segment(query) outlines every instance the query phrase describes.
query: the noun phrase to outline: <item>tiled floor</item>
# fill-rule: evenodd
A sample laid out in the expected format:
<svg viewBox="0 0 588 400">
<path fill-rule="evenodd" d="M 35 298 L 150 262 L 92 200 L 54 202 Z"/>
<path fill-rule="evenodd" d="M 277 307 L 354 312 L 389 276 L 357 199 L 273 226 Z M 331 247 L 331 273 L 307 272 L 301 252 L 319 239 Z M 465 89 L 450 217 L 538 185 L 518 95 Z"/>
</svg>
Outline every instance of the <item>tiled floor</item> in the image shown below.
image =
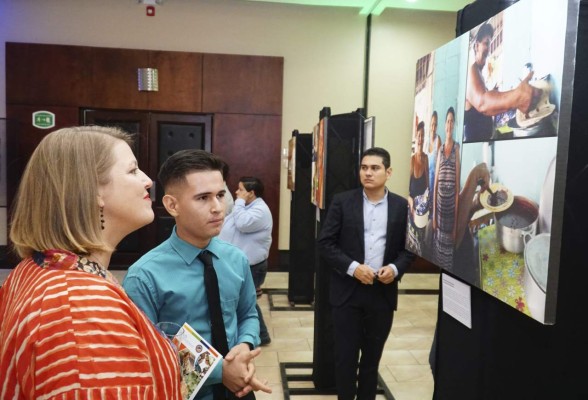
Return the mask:
<svg viewBox="0 0 588 400">
<path fill-rule="evenodd" d="M 434 294 L 401 294 L 391 334 L 388 339 L 380 365 L 380 375 L 396 400 L 422 400 L 431 399 L 433 394 L 433 380 L 428 361 L 428 356 L 436 321 L 438 296 Z M 267 380 L 273 390 L 273 394 L 257 393 L 256 397 L 260 400 L 279 400 L 296 399 L 305 400 L 336 399 L 335 395 L 314 395 L 304 396 L 284 395 L 280 367 L 280 363 L 312 363 L 313 353 L 314 312 L 310 310 L 300 310 L 271 311 L 268 297 L 271 292 L 273 306 L 282 309 L 289 307 L 287 294 L 274 294 L 273 289 L 287 289 L 288 274 L 280 272 L 269 272 L 263 286 L 265 290 L 263 296 L 258 300 L 273 342 L 263 348 L 262 353 L 255 361 L 258 376 Z M 406 274 L 400 284 L 400 289 L 438 289 L 439 274 Z M 305 383 L 295 382 L 296 387 L 313 387 L 311 382 Z M 2 282 L 9 271 L 0 269 L 0 282 Z M 312 371 L 297 370 L 295 374 L 311 374 Z M 114 271 L 121 279 L 124 271 Z M 384 399 L 384 395 L 379 395 L 377 399 Z"/>
</svg>

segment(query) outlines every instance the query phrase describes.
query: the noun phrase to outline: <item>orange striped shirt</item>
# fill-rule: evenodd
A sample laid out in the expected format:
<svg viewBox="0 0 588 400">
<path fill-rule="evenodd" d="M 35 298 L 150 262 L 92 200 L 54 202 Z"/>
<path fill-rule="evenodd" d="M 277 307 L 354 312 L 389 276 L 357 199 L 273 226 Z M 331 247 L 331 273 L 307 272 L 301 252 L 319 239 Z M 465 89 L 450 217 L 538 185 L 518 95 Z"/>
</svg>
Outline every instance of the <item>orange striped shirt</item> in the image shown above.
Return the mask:
<svg viewBox="0 0 588 400">
<path fill-rule="evenodd" d="M 0 289 L 0 399 L 181 399 L 178 357 L 166 340 L 128 297 L 120 286 L 101 277 L 77 270 L 70 265 L 42 268 L 31 258 L 26 258 L 13 270 Z"/>
</svg>

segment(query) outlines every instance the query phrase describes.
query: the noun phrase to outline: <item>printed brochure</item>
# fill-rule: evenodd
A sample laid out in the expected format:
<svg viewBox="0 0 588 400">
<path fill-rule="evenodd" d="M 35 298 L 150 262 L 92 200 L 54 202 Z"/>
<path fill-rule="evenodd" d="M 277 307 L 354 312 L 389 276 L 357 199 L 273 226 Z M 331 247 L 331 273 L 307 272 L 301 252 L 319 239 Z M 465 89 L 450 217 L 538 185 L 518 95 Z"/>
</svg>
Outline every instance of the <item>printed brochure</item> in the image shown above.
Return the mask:
<svg viewBox="0 0 588 400">
<path fill-rule="evenodd" d="M 188 323 L 184 323 L 181 330 L 174 336 L 173 343 L 178 347 L 178 353 L 182 378 L 182 393 L 184 400 L 193 400 L 200 389 L 213 370 L 222 358 L 221 354 L 196 332 Z"/>
</svg>

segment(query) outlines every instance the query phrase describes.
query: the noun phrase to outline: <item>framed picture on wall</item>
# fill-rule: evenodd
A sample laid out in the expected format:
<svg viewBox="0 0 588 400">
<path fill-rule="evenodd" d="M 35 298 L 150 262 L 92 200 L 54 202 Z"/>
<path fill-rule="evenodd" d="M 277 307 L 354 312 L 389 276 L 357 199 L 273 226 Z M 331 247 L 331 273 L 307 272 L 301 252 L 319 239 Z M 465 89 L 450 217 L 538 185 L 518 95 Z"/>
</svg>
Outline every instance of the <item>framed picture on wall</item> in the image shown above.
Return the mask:
<svg viewBox="0 0 588 400">
<path fill-rule="evenodd" d="M 318 156 L 317 151 L 318 139 L 319 125 L 318 123 L 313 127 L 312 136 L 312 151 L 311 155 L 312 159 L 311 178 L 311 204 L 317 205 L 316 199 L 316 195 L 317 189 L 316 188 L 318 183 L 317 168 L 317 158 Z"/>
<path fill-rule="evenodd" d="M 325 179 L 326 179 L 325 173 L 326 157 L 326 139 L 327 141 L 326 133 L 328 121 L 328 117 L 323 117 L 313 131 L 313 159 L 314 163 L 313 176 L 313 194 L 314 203 L 318 208 L 323 209 L 325 208 L 324 195 Z"/>
</svg>

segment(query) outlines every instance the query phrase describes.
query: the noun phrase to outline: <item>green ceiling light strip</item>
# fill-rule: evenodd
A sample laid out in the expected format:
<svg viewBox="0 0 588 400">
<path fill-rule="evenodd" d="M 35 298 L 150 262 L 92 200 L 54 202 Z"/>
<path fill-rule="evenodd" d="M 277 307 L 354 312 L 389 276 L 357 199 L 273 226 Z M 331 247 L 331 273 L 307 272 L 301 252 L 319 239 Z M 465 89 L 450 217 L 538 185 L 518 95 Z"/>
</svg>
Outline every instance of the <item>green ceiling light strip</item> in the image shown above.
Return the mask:
<svg viewBox="0 0 588 400">
<path fill-rule="evenodd" d="M 359 15 L 379 15 L 387 8 L 410 9 L 416 10 L 443 11 L 456 12 L 475 0 L 249 0 L 247 1 L 300 5 L 313 6 L 351 7 L 360 9 Z"/>
<path fill-rule="evenodd" d="M 374 0 L 370 3 L 372 4 L 367 4 L 361 9 L 359 14 L 362 15 L 370 15 L 374 14 L 374 10 L 384 1 L 380 0 Z M 382 11 L 385 7 L 384 3 L 380 8 L 381 8 Z M 375 15 L 379 15 L 379 12 L 378 14 Z"/>
<path fill-rule="evenodd" d="M 378 16 L 388 7 L 386 3 L 384 2 L 380 2 L 374 9 L 372 12 L 372 15 L 374 15 Z"/>
</svg>

